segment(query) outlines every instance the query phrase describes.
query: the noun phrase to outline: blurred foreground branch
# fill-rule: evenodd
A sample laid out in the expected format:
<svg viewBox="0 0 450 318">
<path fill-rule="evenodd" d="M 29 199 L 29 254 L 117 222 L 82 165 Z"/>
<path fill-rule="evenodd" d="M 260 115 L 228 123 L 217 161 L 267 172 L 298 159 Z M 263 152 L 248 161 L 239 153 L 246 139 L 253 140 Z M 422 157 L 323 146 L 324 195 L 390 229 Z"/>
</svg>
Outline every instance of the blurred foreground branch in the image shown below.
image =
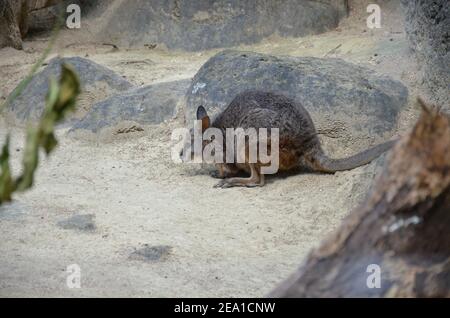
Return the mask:
<svg viewBox="0 0 450 318">
<path fill-rule="evenodd" d="M 50 83 L 46 101 L 46 105 L 41 119 L 36 128 L 30 125 L 28 128 L 24 153 L 22 161 L 22 172 L 17 178 L 13 178 L 10 167 L 10 155 L 9 151 L 10 143 L 10 136 L 7 135 L 5 143 L 1 148 L 0 157 L 0 205 L 5 202 L 11 201 L 13 192 L 28 190 L 33 184 L 34 176 L 39 160 L 39 152 L 41 148 L 48 154 L 53 150 L 57 143 L 54 133 L 54 128 L 56 124 L 62 121 L 68 112 L 74 109 L 76 98 L 80 90 L 80 86 L 78 78 L 73 69 L 67 65 L 62 65 L 62 70 L 59 82 L 52 78 Z M 26 78 L 22 80 L 15 90 L 10 94 L 4 104 L 0 105 L 0 112 L 5 109 L 7 105 L 17 98 L 28 85 L 36 72 L 48 56 L 57 40 L 59 32 L 63 24 L 64 11 L 61 5 L 59 15 L 57 19 L 51 36 L 48 45 L 43 53 L 33 66 Z M 2 14 L 6 14 L 13 9 L 10 0 L 0 0 L 0 3 L 5 3 Z M 51 1 L 46 1 L 44 6 L 51 5 Z"/>
<path fill-rule="evenodd" d="M 41 119 L 37 127 L 29 126 L 27 131 L 27 135 L 22 164 L 23 166 L 21 175 L 16 178 L 12 177 L 9 160 L 9 134 L 0 154 L 0 205 L 4 202 L 11 200 L 13 192 L 29 189 L 33 184 L 34 176 L 39 160 L 39 151 L 41 147 L 48 155 L 54 149 L 57 143 L 54 133 L 54 128 L 57 123 L 62 121 L 68 112 L 73 110 L 75 106 L 76 98 L 80 91 L 80 86 L 78 78 L 71 66 L 63 64 L 60 81 L 58 82 L 53 78 L 50 83 L 46 101 L 46 105 Z"/>
</svg>

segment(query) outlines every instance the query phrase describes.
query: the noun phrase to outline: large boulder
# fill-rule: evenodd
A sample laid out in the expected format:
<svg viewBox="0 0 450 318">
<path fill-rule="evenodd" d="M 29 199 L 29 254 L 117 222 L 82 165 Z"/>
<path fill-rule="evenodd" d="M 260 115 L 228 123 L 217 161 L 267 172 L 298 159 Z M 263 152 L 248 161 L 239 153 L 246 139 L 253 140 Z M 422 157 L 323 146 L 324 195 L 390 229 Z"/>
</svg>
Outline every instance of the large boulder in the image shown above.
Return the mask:
<svg viewBox="0 0 450 318">
<path fill-rule="evenodd" d="M 435 0 L 431 1 L 415 0 L 402 1 L 405 7 L 406 17 L 405 22 L 406 31 L 412 47 L 422 67 L 422 73 L 425 86 L 430 92 L 429 97 L 433 99 L 438 104 L 450 111 L 450 6 L 448 0 Z"/>
<path fill-rule="evenodd" d="M 140 124 L 158 124 L 175 116 L 178 104 L 184 97 L 185 93 L 191 82 L 191 79 L 155 84 L 130 90 L 113 96 L 95 104 L 82 120 L 75 123 L 72 130 L 83 129 L 96 132 L 103 128 L 113 126 L 123 121 L 131 121 Z"/>
<path fill-rule="evenodd" d="M 239 92 L 249 89 L 255 89 L 279 92 L 298 101 L 308 110 L 319 129 L 336 137 L 349 136 L 356 138 L 372 139 L 377 136 L 382 137 L 394 130 L 399 112 L 407 103 L 408 91 L 402 83 L 376 74 L 371 70 L 344 61 L 340 59 L 304 57 L 278 57 L 249 52 L 227 50 L 217 54 L 205 63 L 195 76 L 186 96 L 185 116 L 188 124 L 192 123 L 198 105 L 203 105 L 213 115 L 223 110 Z"/>
<path fill-rule="evenodd" d="M 74 68 L 80 79 L 82 91 L 77 108 L 77 112 L 71 119 L 81 118 L 86 113 L 95 102 L 103 99 L 115 93 L 127 90 L 131 88 L 132 84 L 111 70 L 87 59 L 76 57 L 68 58 L 54 58 L 49 63 L 42 71 L 34 75 L 31 81 L 24 91 L 8 107 L 15 117 L 21 120 L 34 120 L 41 115 L 45 105 L 45 99 L 49 85 L 49 81 L 51 77 L 58 78 L 61 70 L 61 63 L 65 63 L 70 64 Z"/>
<path fill-rule="evenodd" d="M 89 22 L 85 25 L 90 29 L 89 34 L 95 34 L 98 41 L 107 41 L 126 46 L 141 46 L 145 44 L 156 43 L 164 44 L 170 49 L 181 49 L 193 51 L 222 47 L 228 47 L 245 43 L 255 43 L 266 37 L 275 34 L 282 36 L 301 36 L 323 32 L 336 27 L 340 19 L 347 14 L 346 0 L 198 0 L 194 1 L 182 0 L 135 0 L 131 1 L 113 0 L 98 0 L 91 3 L 87 1 L 83 10 L 87 12 L 86 17 Z"/>
</svg>

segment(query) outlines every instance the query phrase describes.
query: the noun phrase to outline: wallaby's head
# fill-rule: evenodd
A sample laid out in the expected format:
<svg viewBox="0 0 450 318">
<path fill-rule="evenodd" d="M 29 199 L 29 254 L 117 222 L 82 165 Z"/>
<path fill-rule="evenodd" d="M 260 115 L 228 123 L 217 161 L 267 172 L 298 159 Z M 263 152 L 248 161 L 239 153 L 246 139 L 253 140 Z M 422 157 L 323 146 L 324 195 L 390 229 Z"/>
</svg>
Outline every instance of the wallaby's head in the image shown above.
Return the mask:
<svg viewBox="0 0 450 318">
<path fill-rule="evenodd" d="M 195 138 L 194 131 L 195 127 L 190 129 L 190 134 L 189 139 L 185 141 L 185 145 L 181 151 L 180 156 L 182 160 L 193 160 L 194 156 L 194 136 Z M 201 134 L 207 129 L 211 126 L 211 122 L 210 118 L 207 113 L 206 109 L 201 105 L 197 107 L 196 117 L 197 123 L 201 123 Z M 202 151 L 207 144 L 212 141 L 207 140 L 203 140 L 202 134 L 196 138 L 201 138 L 202 142 Z M 186 149 L 190 149 L 191 154 L 190 158 L 186 158 L 184 152 Z"/>
<path fill-rule="evenodd" d="M 211 123 L 209 115 L 207 113 L 206 109 L 201 105 L 197 107 L 196 118 L 199 121 L 201 121 L 202 127 L 202 132 L 203 132 L 210 127 Z"/>
</svg>

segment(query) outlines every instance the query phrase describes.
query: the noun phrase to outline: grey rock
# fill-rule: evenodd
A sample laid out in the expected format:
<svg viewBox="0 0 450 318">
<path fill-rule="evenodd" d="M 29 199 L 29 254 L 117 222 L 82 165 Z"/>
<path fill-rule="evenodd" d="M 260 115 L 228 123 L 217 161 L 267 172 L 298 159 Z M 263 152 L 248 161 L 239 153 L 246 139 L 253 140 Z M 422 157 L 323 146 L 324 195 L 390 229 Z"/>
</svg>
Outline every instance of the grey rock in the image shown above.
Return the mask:
<svg viewBox="0 0 450 318">
<path fill-rule="evenodd" d="M 88 109 L 95 100 L 100 97 L 104 98 L 113 93 L 123 91 L 131 88 L 132 86 L 129 82 L 111 70 L 92 61 L 78 57 L 72 57 L 68 58 L 54 58 L 49 63 L 42 71 L 34 75 L 30 83 L 17 99 L 14 100 L 8 107 L 18 119 L 24 120 L 37 118 L 41 115 L 45 105 L 45 99 L 49 85 L 50 77 L 59 78 L 61 69 L 60 68 L 62 63 L 70 64 L 76 71 L 80 79 L 82 91 L 78 105 L 81 111 Z"/>
<path fill-rule="evenodd" d="M 84 215 L 75 215 L 68 218 L 60 221 L 56 224 L 60 227 L 64 229 L 78 230 L 81 231 L 90 232 L 95 230 L 96 226 L 94 221 L 95 215 L 91 214 L 88 214 Z"/>
<path fill-rule="evenodd" d="M 217 54 L 205 63 L 195 76 L 187 92 L 185 113 L 187 124 L 192 125 L 198 105 L 203 105 L 207 110 L 213 116 L 225 108 L 239 92 L 249 89 L 254 89 L 279 92 L 300 102 L 310 113 L 318 129 L 334 131 L 335 138 L 348 134 L 353 137 L 372 138 L 394 130 L 400 109 L 406 105 L 408 94 L 406 87 L 400 82 L 376 74 L 371 70 L 344 61 L 340 59 L 304 57 L 278 57 L 249 52 L 227 50 Z"/>
<path fill-rule="evenodd" d="M 172 247 L 164 245 L 159 245 L 157 246 L 146 246 L 142 248 L 136 250 L 130 254 L 130 259 L 151 262 L 161 261 L 166 259 L 170 253 L 172 249 Z"/>
<path fill-rule="evenodd" d="M 430 98 L 439 105 L 450 111 L 450 6 L 448 0 L 435 0 L 431 1 L 415 0 L 401 1 L 405 7 L 405 27 L 411 46 L 417 57 L 422 67 L 422 71 L 425 87 L 428 89 Z"/>
<path fill-rule="evenodd" d="M 3 203 L 0 207 L 0 220 L 16 220 L 20 219 L 26 215 L 29 208 L 23 205 L 23 204 L 16 201 L 12 201 L 14 202 L 7 203 Z"/>
<path fill-rule="evenodd" d="M 122 121 L 132 121 L 141 124 L 157 124 L 163 121 L 171 118 L 175 115 L 177 103 L 183 98 L 192 80 L 189 79 L 156 84 L 130 90 L 124 93 L 115 95 L 94 105 L 84 118 L 73 125 L 72 130 L 84 129 L 96 132 L 102 128 L 112 126 Z"/>
<path fill-rule="evenodd" d="M 139 46 L 152 43 L 163 43 L 170 49 L 181 49 L 193 51 L 253 43 L 274 34 L 297 37 L 312 34 L 321 33 L 337 26 L 341 18 L 347 14 L 346 0 L 323 0 L 319 1 L 293 0 L 198 0 L 194 1 L 182 0 L 159 0 L 109 1 L 97 1 L 95 7 L 89 6 L 87 16 L 94 19 L 92 25 L 105 25 L 100 29 L 92 29 L 100 41 L 111 41 L 119 45 L 132 46 Z M 95 23 L 95 19 L 102 20 L 101 24 Z"/>
</svg>

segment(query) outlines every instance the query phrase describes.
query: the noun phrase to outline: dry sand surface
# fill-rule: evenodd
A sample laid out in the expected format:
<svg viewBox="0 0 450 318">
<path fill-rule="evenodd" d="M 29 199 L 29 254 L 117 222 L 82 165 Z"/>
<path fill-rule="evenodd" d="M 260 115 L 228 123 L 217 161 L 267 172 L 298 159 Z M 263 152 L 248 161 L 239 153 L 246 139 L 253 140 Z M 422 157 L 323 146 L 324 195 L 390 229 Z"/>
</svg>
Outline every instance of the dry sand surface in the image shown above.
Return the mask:
<svg viewBox="0 0 450 318">
<path fill-rule="evenodd" d="M 170 136 L 172 130 L 183 125 L 180 118 L 159 125 L 143 126 L 144 131 L 116 135 L 111 129 L 96 136 L 70 136 L 65 128 L 58 131 L 60 145 L 51 157 L 42 161 L 35 186 L 31 191 L 16 196 L 13 203 L 0 208 L 0 296 L 237 296 L 263 296 L 296 269 L 311 248 L 317 246 L 364 197 L 374 178 L 375 165 L 329 175 L 301 173 L 287 176 L 270 177 L 265 188 L 213 189 L 217 180 L 210 177 L 208 167 L 179 165 L 172 162 Z M 411 97 L 417 93 L 415 66 L 408 50 L 403 28 L 395 24 L 378 31 L 365 30 L 365 23 L 354 17 L 342 23 L 339 29 L 321 35 L 290 39 L 270 38 L 258 44 L 239 48 L 265 53 L 298 56 L 337 57 L 366 66 L 401 81 L 409 88 Z M 109 67 L 139 86 L 185 78 L 192 78 L 204 62 L 219 50 L 196 53 L 168 52 L 163 49 L 113 49 L 109 46 L 72 43 L 70 32 L 65 31 L 57 52 L 64 56 L 82 56 Z M 45 46 L 48 35 L 36 35 L 25 42 L 25 51 L 0 50 L 0 95 L 4 99 L 26 73 Z M 4 139 L 7 130 L 12 132 L 12 150 L 16 172 L 23 149 L 23 130 L 20 125 L 2 120 L 0 124 L 0 142 Z M 325 148 L 330 155 L 337 157 L 349 155 L 366 147 L 366 142 L 353 143 L 324 137 Z M 81 289 L 71 289 L 66 286 L 66 267 L 77 263 L 81 269 Z M 414 103 L 410 101 L 410 106 L 401 113 L 397 132 L 402 133 L 409 129 L 417 115 Z"/>
</svg>

